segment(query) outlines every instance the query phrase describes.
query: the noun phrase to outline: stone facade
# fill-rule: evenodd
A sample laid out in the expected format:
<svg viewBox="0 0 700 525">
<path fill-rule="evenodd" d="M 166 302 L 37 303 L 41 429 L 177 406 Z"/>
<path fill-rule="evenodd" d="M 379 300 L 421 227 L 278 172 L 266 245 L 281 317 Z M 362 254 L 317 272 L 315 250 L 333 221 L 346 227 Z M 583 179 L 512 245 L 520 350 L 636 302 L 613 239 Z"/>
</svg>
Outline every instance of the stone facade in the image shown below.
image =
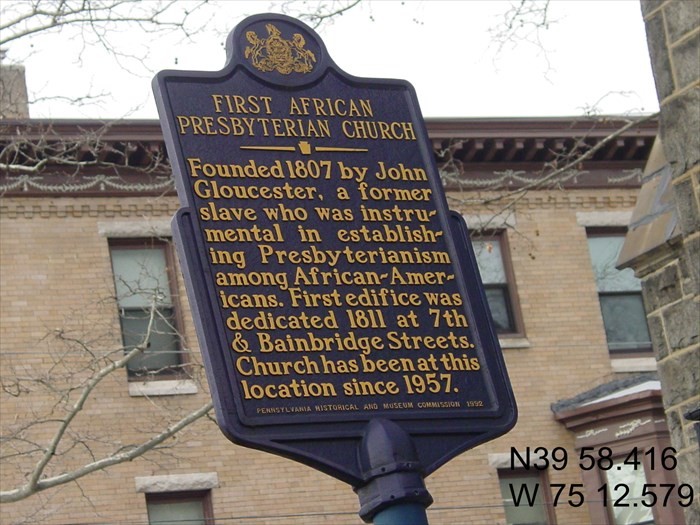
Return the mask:
<svg viewBox="0 0 700 525">
<path fill-rule="evenodd" d="M 650 161 L 626 244 L 619 263 L 633 268 L 642 279 L 648 319 L 658 363 L 666 411 L 674 445 L 679 452 L 679 480 L 693 486 L 696 495 L 700 489 L 700 446 L 698 442 L 698 411 L 700 404 L 700 167 L 700 7 L 697 2 L 642 0 L 641 5 L 646 27 L 649 50 L 660 106 L 660 139 L 662 145 Z M 696 500 L 686 511 L 687 523 L 700 523 L 700 501 Z"/>
</svg>

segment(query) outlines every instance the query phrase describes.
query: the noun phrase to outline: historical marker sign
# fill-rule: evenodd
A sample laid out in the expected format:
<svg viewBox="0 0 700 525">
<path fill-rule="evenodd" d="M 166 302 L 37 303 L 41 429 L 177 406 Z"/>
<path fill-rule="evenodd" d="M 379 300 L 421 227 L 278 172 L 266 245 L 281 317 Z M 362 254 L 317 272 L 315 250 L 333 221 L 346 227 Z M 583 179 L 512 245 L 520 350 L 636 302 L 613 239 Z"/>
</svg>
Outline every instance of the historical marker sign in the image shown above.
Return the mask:
<svg viewBox="0 0 700 525">
<path fill-rule="evenodd" d="M 233 440 L 303 461 L 350 483 L 360 483 L 356 447 L 370 419 L 383 418 L 397 422 L 414 440 L 427 474 L 461 451 L 507 431 L 516 421 L 515 405 L 463 220 L 449 212 L 413 87 L 404 81 L 354 78 L 335 66 L 318 36 L 305 25 L 282 15 L 257 15 L 244 20 L 228 39 L 228 65 L 220 72 L 163 71 L 155 78 L 154 87 L 182 207 L 173 222 L 220 428 Z"/>
</svg>

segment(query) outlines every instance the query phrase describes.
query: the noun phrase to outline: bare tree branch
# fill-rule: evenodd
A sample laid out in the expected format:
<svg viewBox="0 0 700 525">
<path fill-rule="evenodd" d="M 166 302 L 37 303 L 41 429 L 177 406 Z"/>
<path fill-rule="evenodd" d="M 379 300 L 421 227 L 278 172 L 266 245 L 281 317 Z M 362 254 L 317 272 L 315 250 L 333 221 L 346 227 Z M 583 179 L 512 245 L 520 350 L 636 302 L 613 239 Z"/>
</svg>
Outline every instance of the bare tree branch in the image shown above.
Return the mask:
<svg viewBox="0 0 700 525">
<path fill-rule="evenodd" d="M 363 0 L 332 0 L 328 1 L 324 0 L 311 1 L 305 0 L 301 2 L 293 0 L 288 0 L 282 4 L 282 11 L 292 16 L 295 16 L 315 29 L 327 22 L 342 15 L 346 12 L 357 6 Z"/>
<path fill-rule="evenodd" d="M 168 440 L 200 419 L 213 420 L 212 402 L 208 402 L 195 410 L 166 413 L 164 428 L 149 429 L 141 442 L 125 444 L 110 440 L 108 436 L 95 434 L 75 423 L 101 384 L 144 352 L 156 322 L 168 322 L 152 303 L 145 336 L 141 343 L 125 351 L 124 346 L 108 345 L 89 330 L 77 335 L 66 329 L 50 330 L 53 339 L 65 347 L 55 355 L 53 363 L 44 370 L 12 369 L 11 377 L 0 377 L 0 386 L 7 399 L 14 400 L 40 392 L 52 395 L 40 409 L 29 407 L 24 420 L 5 421 L 0 443 L 4 449 L 2 461 L 21 460 L 23 480 L 13 488 L 0 491 L 0 503 L 16 502 L 43 491 L 76 481 L 96 471 L 145 456 L 145 460 L 156 461 L 149 452 L 166 449 Z M 106 138 L 109 125 L 97 130 L 83 130 L 80 136 L 66 137 L 49 129 L 29 137 L 20 134 L 4 142 L 0 154 L 0 170 L 13 176 L 13 185 L 35 181 L 53 170 L 66 179 L 99 169 L 100 175 L 89 174 L 94 180 L 105 181 L 105 171 L 119 178 L 125 171 L 166 177 L 167 189 L 172 189 L 171 168 L 163 149 L 123 141 L 117 146 Z M 191 12 L 207 2 L 196 3 L 175 18 L 168 18 L 178 2 L 122 0 L 36 0 L 0 4 L 0 47 L 43 32 L 60 31 L 69 26 L 82 28 L 85 43 L 94 42 L 109 49 L 115 57 L 127 56 L 110 44 L 110 31 L 121 23 L 132 23 L 149 30 L 181 30 L 186 37 L 190 32 L 185 23 Z M 519 201 L 531 190 L 554 187 L 579 169 L 579 165 L 632 128 L 658 115 L 631 121 L 593 146 L 588 145 L 583 137 L 568 151 L 558 152 L 555 160 L 544 165 L 542 175 L 515 190 L 497 194 L 461 193 L 459 202 L 476 204 L 489 211 L 493 217 L 509 218 Z M 534 2 L 522 0 L 512 6 L 495 37 L 500 49 L 516 40 L 526 40 L 542 47 L 538 32 L 549 24 L 549 0 Z M 299 16 L 315 28 L 358 5 L 361 0 L 316 2 L 316 7 Z M 440 153 L 444 178 L 459 186 L 462 172 L 449 149 L 459 145 L 456 141 Z M 86 460 L 77 468 L 65 467 L 62 461 L 70 451 Z M 132 161 L 136 148 L 142 160 L 137 164 Z M 152 399 L 155 408 L 165 410 Z"/>
<path fill-rule="evenodd" d="M 15 61 L 22 61 L 38 51 L 30 41 L 38 36 L 63 33 L 72 41 L 83 46 L 70 56 L 80 65 L 86 51 L 98 45 L 107 52 L 106 56 L 124 70 L 133 75 L 151 75 L 152 71 L 146 66 L 150 48 L 159 36 L 180 32 L 184 38 L 189 38 L 208 24 L 208 17 L 192 16 L 203 11 L 202 7 L 208 4 L 208 0 L 187 1 L 165 0 L 150 0 L 146 2 L 138 0 L 48 0 L 14 1 L 7 0 L 0 3 L 0 48 L 4 53 L 20 48 L 24 56 L 11 55 Z M 63 98 L 70 98 L 81 104 L 105 100 L 105 93 L 91 93 L 91 87 L 83 86 L 77 94 L 41 97 L 45 99 L 59 100 Z M 147 36 L 147 41 L 138 48 L 123 45 L 123 34 L 127 31 L 138 31 Z M 38 102 L 34 94 L 30 94 L 30 105 Z M 8 79 L 0 78 L 0 85 Z M 23 42 L 30 44 L 22 47 Z"/>
<path fill-rule="evenodd" d="M 579 147 L 575 147 L 564 156 L 545 166 L 542 177 L 513 191 L 504 193 L 494 197 L 484 200 L 483 203 L 487 205 L 497 202 L 509 201 L 515 197 L 519 199 L 528 192 L 535 189 L 540 189 L 547 186 L 569 172 L 577 169 L 581 163 L 593 157 L 595 153 L 602 149 L 612 141 L 616 139 L 635 127 L 643 123 L 658 117 L 658 112 L 638 119 L 632 120 L 620 128 L 581 153 Z M 583 145 L 580 140 L 577 146 Z"/>
<path fill-rule="evenodd" d="M 35 479 L 19 488 L 12 490 L 0 492 L 0 503 L 15 502 L 47 489 L 76 480 L 98 470 L 102 470 L 111 466 L 129 461 L 141 456 L 159 445 L 202 417 L 208 415 L 214 406 L 211 401 L 192 412 L 167 429 L 141 444 L 125 452 L 114 454 L 93 462 L 73 471 L 43 479 Z"/>
<path fill-rule="evenodd" d="M 98 41 L 106 43 L 106 36 L 115 25 L 130 24 L 138 24 L 151 30 L 180 30 L 189 35 L 185 22 L 190 14 L 207 2 L 201 2 L 186 10 L 175 7 L 180 3 L 173 0 L 142 2 L 138 0 L 87 0 L 81 1 L 39 0 L 30 2 L 6 2 L 0 11 L 0 16 L 5 22 L 0 24 L 0 46 L 4 46 L 16 40 L 40 33 L 60 30 L 68 26 L 75 26 L 91 31 Z M 174 18 L 168 18 L 172 13 Z"/>
<path fill-rule="evenodd" d="M 547 52 L 541 38 L 542 32 L 547 30 L 552 22 L 550 15 L 550 0 L 518 0 L 511 3 L 509 8 L 503 15 L 502 21 L 489 29 L 492 44 L 496 46 L 496 58 L 500 55 L 507 46 L 514 47 L 524 43 L 534 46 L 540 53 L 546 64 L 545 74 L 551 70 Z"/>
<path fill-rule="evenodd" d="M 105 137 L 110 132 L 110 123 L 93 130 L 84 129 L 80 135 L 71 138 L 58 136 L 50 124 L 46 128 L 36 130 L 36 135 L 29 137 L 19 134 L 0 144 L 0 170 L 10 174 L 40 175 L 49 167 L 68 169 L 75 175 L 89 168 L 100 168 L 103 173 L 112 173 L 118 177 L 126 167 L 131 171 L 153 176 L 170 177 L 171 167 L 162 148 L 153 148 L 141 145 L 136 142 L 124 142 L 116 145 Z M 138 165 L 133 161 L 131 157 L 138 149 L 140 153 Z"/>
<path fill-rule="evenodd" d="M 53 338 L 61 344 L 61 350 L 53 355 L 53 363 L 42 372 L 28 370 L 21 375 L 9 370 L 9 379 L 0 376 L 1 389 L 13 397 L 35 395 L 32 385 L 38 387 L 36 394 L 44 399 L 44 413 L 29 412 L 23 421 L 4 422 L 0 441 L 3 451 L 1 459 L 6 466 L 10 460 L 36 460 L 24 474 L 27 480 L 15 488 L 0 491 L 0 504 L 19 501 L 39 492 L 79 479 L 93 472 L 140 457 L 151 451 L 161 449 L 167 441 L 185 428 L 209 413 L 212 408 L 211 400 L 195 410 L 178 415 L 166 410 L 166 419 L 176 420 L 154 434 L 144 429 L 142 433 L 151 436 L 140 442 L 125 445 L 120 443 L 107 453 L 97 451 L 107 445 L 114 445 L 110 436 L 91 433 L 88 427 L 76 426 L 76 421 L 103 381 L 128 365 L 148 349 L 151 336 L 159 333 L 158 323 L 165 319 L 158 307 L 163 299 L 158 287 L 135 288 L 141 281 L 137 281 L 128 289 L 128 293 L 151 297 L 147 325 L 138 343 L 132 347 L 105 348 L 103 337 L 97 335 L 91 340 L 88 335 L 95 326 L 86 327 L 86 336 L 71 335 L 64 329 L 53 330 Z M 50 465 L 54 471 L 63 469 L 61 458 L 74 458 L 87 454 L 85 463 L 77 468 L 68 468 L 57 474 L 47 473 Z M 45 443 L 40 436 L 46 433 L 46 427 L 53 429 Z M 112 302 L 105 306 L 117 307 L 116 303 Z M 148 275 L 142 276 L 148 283 Z"/>
</svg>

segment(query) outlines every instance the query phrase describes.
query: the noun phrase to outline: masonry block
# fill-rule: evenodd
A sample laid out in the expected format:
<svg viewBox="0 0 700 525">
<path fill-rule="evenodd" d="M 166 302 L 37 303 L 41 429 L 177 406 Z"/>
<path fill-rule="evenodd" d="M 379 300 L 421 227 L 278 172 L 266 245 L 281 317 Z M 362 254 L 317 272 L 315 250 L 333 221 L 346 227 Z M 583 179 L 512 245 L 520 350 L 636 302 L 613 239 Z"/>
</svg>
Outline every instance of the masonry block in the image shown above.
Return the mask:
<svg viewBox="0 0 700 525">
<path fill-rule="evenodd" d="M 668 265 L 661 270 L 651 275 L 644 280 L 643 291 L 645 306 L 648 312 L 652 312 L 681 298 L 680 274 L 677 263 L 673 263 Z"/>
<path fill-rule="evenodd" d="M 674 179 L 679 177 L 700 162 L 700 123 L 700 88 L 696 87 L 662 103 L 660 125 L 666 157 L 671 165 Z"/>
<path fill-rule="evenodd" d="M 659 363 L 659 372 L 662 380 L 662 384 L 664 391 L 664 406 L 669 407 L 680 404 L 687 399 L 698 395 L 698 386 L 700 383 L 700 349 L 696 348 L 688 351 L 679 353 L 675 355 L 671 355 Z"/>
<path fill-rule="evenodd" d="M 671 71 L 671 65 L 667 47 L 666 35 L 663 17 L 661 11 L 657 11 L 646 19 L 646 28 L 647 42 L 656 88 L 658 100 L 663 100 L 672 94 L 675 88 Z M 651 2 L 642 2 L 643 6 Z"/>
<path fill-rule="evenodd" d="M 696 29 L 700 26 L 700 2 L 683 0 L 673 2 L 668 6 L 672 8 L 664 9 L 664 13 L 668 35 L 670 43 L 675 43 L 685 35 L 690 32 Z M 644 4 L 649 2 L 641 2 Z"/>
<path fill-rule="evenodd" d="M 674 197 L 682 231 L 684 236 L 688 237 L 695 232 L 700 231 L 700 212 L 692 178 L 685 178 L 674 185 Z"/>
</svg>

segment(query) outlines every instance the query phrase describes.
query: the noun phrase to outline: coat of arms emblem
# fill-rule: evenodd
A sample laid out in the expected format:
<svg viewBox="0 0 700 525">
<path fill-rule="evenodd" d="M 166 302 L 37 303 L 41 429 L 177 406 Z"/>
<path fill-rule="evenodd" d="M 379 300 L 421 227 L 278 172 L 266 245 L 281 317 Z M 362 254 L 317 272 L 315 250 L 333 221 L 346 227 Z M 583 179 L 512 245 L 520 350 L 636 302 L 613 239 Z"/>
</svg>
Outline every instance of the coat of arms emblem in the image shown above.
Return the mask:
<svg viewBox="0 0 700 525">
<path fill-rule="evenodd" d="M 306 42 L 303 36 L 298 33 L 293 34 L 292 39 L 288 40 L 282 38 L 280 30 L 274 25 L 269 22 L 266 26 L 268 38 L 259 38 L 256 32 L 252 31 L 246 32 L 246 38 L 251 45 L 245 48 L 245 57 L 249 59 L 255 68 L 264 72 L 277 71 L 282 74 L 289 74 L 293 72 L 302 73 L 308 73 L 312 71 L 316 57 L 310 50 L 304 49 Z"/>
</svg>

